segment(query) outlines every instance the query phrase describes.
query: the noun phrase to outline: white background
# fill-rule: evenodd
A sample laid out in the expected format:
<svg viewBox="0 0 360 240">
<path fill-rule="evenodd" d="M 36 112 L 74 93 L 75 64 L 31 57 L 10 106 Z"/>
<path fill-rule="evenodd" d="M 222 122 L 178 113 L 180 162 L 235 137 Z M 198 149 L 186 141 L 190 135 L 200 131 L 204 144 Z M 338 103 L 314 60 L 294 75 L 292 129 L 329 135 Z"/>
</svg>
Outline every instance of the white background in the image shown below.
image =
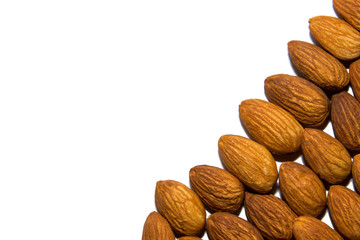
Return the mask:
<svg viewBox="0 0 360 240">
<path fill-rule="evenodd" d="M 188 184 L 188 170 L 195 165 L 206 164 L 221 167 L 217 151 L 217 139 L 224 134 L 245 135 L 239 121 L 238 106 L 241 101 L 251 97 L 264 99 L 263 80 L 270 75 L 280 73 L 294 74 L 288 57 L 287 42 L 291 40 L 311 41 L 308 28 L 308 19 L 317 15 L 335 15 L 331 0 L 220 1 L 172 0 L 83 1 L 79 0 L 45 1 L 21 1 L 13 0 L 0 2 L 0 240 L 21 239 L 77 239 L 141 239 L 143 223 L 150 212 L 155 210 L 154 199 L 155 184 L 159 180 L 172 179 Z M 330 223 L 327 214 L 323 220 Z"/>
</svg>

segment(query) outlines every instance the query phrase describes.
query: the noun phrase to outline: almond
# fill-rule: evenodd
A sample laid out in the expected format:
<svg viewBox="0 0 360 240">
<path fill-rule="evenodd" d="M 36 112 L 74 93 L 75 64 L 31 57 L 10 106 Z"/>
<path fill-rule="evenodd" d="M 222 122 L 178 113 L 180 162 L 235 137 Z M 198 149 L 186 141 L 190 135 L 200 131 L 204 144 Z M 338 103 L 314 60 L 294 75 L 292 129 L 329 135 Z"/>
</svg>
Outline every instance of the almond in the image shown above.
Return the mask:
<svg viewBox="0 0 360 240">
<path fill-rule="evenodd" d="M 309 26 L 311 34 L 318 42 L 321 46 L 337 58 L 343 60 L 352 60 L 358 58 L 360 55 L 360 33 L 353 27 L 345 21 L 335 17 L 329 16 L 317 16 L 309 19 Z"/>
<path fill-rule="evenodd" d="M 354 95 L 359 102 L 360 100 L 360 59 L 351 63 L 349 67 L 350 83 Z"/>
<path fill-rule="evenodd" d="M 217 212 L 210 215 L 207 220 L 206 227 L 208 236 L 212 240 L 236 240 L 240 239 L 245 240 L 263 240 L 263 238 L 258 230 L 252 224 L 245 220 L 233 214 L 224 212 Z"/>
<path fill-rule="evenodd" d="M 149 214 L 145 222 L 143 227 L 142 240 L 152 240 L 156 239 L 163 240 L 175 240 L 175 237 L 170 225 L 165 218 L 164 218 L 158 213 L 154 211 Z"/>
<path fill-rule="evenodd" d="M 360 193 L 360 154 L 356 154 L 353 159 L 352 174 L 354 185 L 358 193 L 359 191 Z"/>
<path fill-rule="evenodd" d="M 293 153 L 299 150 L 301 137 L 302 136 L 303 128 L 299 122 L 288 112 L 272 103 L 259 99 L 248 99 L 243 101 L 242 101 L 239 107 L 240 119 L 245 129 L 253 139 L 263 145 L 273 153 L 276 154 L 286 154 Z"/>
<path fill-rule="evenodd" d="M 296 218 L 294 223 L 293 230 L 293 235 L 296 240 L 343 240 L 343 238 L 333 229 L 325 223 L 318 219 L 310 216 L 301 216 L 297 218 Z"/>
<path fill-rule="evenodd" d="M 264 86 L 266 96 L 270 102 L 275 104 L 283 108 L 292 114 L 295 118 L 297 120 L 304 125 L 310 127 L 318 127 L 324 124 L 329 115 L 330 107 L 330 102 L 327 96 L 319 87 L 307 80 L 299 77 L 285 74 L 276 74 L 266 78 Z"/>
<path fill-rule="evenodd" d="M 325 209 L 327 200 L 326 197 L 326 191 L 324 186 L 322 182 L 316 174 L 309 168 L 305 166 L 295 162 L 285 162 L 281 164 L 279 174 L 279 181 L 281 193 L 285 200 L 295 213 L 299 215 L 304 215 L 316 217 L 320 215 Z"/>
<path fill-rule="evenodd" d="M 156 185 L 155 194 L 155 203 L 158 211 L 170 224 L 176 235 L 185 235 L 196 236 L 202 233 L 205 225 L 206 215 L 205 209 L 197 194 L 185 185 L 179 182 L 172 180 L 166 180 L 162 181 L 158 181 Z"/>
<path fill-rule="evenodd" d="M 360 104 L 352 95 L 344 91 L 339 93 L 332 96 L 331 115 L 331 119 L 335 136 L 347 149 L 355 151 L 360 149 Z"/>
<path fill-rule="evenodd" d="M 201 238 L 193 236 L 185 236 L 178 238 L 178 240 L 201 240 Z"/>
<path fill-rule="evenodd" d="M 345 20 L 355 28 L 360 31 L 360 2 L 357 0 L 333 0 L 333 4 L 334 8 L 338 14 L 342 16 Z"/>
<path fill-rule="evenodd" d="M 278 176 L 278 172 L 276 163 L 270 152 L 262 145 L 254 141 L 241 136 L 233 135 L 222 135 L 218 142 L 219 154 L 224 167 L 235 176 L 248 188 L 259 193 L 266 193 L 270 191 L 276 183 Z"/>
<path fill-rule="evenodd" d="M 218 167 L 203 165 L 192 167 L 189 173 L 190 177 L 190 183 L 191 187 L 198 195 L 204 204 L 209 210 L 211 212 L 221 211 L 223 212 L 238 213 L 242 205 L 243 200 L 245 192 L 242 184 L 237 178 L 227 171 Z"/>
<path fill-rule="evenodd" d="M 321 48 L 313 44 L 307 42 L 295 40 L 288 42 L 288 50 L 291 61 L 300 74 L 305 78 L 311 81 L 318 86 L 323 89 L 329 91 L 339 91 L 348 85 L 349 81 L 349 74 L 344 65 L 340 61 L 330 54 Z"/>
<path fill-rule="evenodd" d="M 351 171 L 352 164 L 351 157 L 346 148 L 335 138 L 331 136 L 323 131 L 317 129 L 305 128 L 301 143 L 301 148 L 306 162 L 313 171 L 318 174 L 320 178 L 331 184 L 338 184 L 342 182 L 350 175 Z"/>
<path fill-rule="evenodd" d="M 245 209 L 247 217 L 251 223 L 253 223 L 260 231 L 264 237 L 268 239 L 279 240 L 290 240 L 292 237 L 292 229 L 294 220 L 297 216 L 285 202 L 279 198 L 271 194 L 267 195 L 254 194 L 247 192 L 245 194 Z"/>
<path fill-rule="evenodd" d="M 329 190 L 328 195 L 328 204 L 330 216 L 333 223 L 337 231 L 346 237 L 351 240 L 356 240 L 360 239 L 360 196 L 353 191 L 341 185 L 332 185 Z"/>
</svg>

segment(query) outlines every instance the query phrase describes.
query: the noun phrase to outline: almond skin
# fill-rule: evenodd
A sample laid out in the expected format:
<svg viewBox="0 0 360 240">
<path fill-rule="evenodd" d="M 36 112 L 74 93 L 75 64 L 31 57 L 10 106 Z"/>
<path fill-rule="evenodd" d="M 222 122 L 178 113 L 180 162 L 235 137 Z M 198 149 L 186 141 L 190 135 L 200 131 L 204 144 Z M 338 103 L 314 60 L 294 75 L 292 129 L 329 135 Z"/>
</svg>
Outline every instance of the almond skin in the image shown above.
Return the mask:
<svg viewBox="0 0 360 240">
<path fill-rule="evenodd" d="M 359 102 L 360 100 L 360 59 L 351 63 L 349 67 L 350 83 L 351 87 L 353 91 L 354 95 Z"/>
<path fill-rule="evenodd" d="M 358 30 L 360 30 L 360 2 L 357 0 L 333 0 L 333 4 L 334 8 L 338 14 L 342 16 L 345 20 L 347 22 L 352 25 L 352 26 Z"/>
<path fill-rule="evenodd" d="M 352 174 L 354 184 L 357 191 L 358 192 L 360 192 L 360 154 L 356 154 L 353 159 Z"/>
<path fill-rule="evenodd" d="M 335 17 L 329 16 L 317 16 L 309 19 L 309 26 L 311 34 L 319 43 L 320 45 L 334 56 L 339 59 L 344 60 L 354 60 L 360 56 L 360 33 L 353 27 L 345 21 Z"/>
<path fill-rule="evenodd" d="M 295 213 L 299 215 L 303 215 L 317 217 L 325 210 L 327 201 L 326 196 L 326 191 L 324 186 L 322 182 L 316 174 L 309 168 L 305 166 L 295 162 L 285 162 L 281 164 L 279 174 L 279 181 L 281 193 L 285 200 Z"/>
<path fill-rule="evenodd" d="M 256 226 L 265 238 L 269 239 L 278 240 L 290 240 L 292 237 L 292 229 L 294 220 L 297 216 L 285 202 L 279 198 L 271 194 L 267 195 L 254 194 L 247 192 L 245 194 L 245 209 L 248 220 Z"/>
<path fill-rule="evenodd" d="M 143 229 L 142 240 L 152 240 L 156 239 L 163 240 L 175 240 L 175 237 L 170 225 L 165 218 L 164 218 L 158 213 L 154 211 L 149 214 L 144 224 Z"/>
<path fill-rule="evenodd" d="M 332 96 L 331 115 L 331 119 L 335 136 L 346 148 L 353 151 L 360 150 L 360 104 L 352 95 L 344 91 L 339 93 Z"/>
<path fill-rule="evenodd" d="M 344 65 L 340 61 L 330 54 L 323 49 L 313 44 L 307 42 L 294 40 L 289 42 L 288 43 L 288 50 L 291 61 L 295 67 L 303 77 L 309 80 L 321 88 L 327 91 L 339 91 L 345 87 L 349 84 L 349 74 Z"/>
<path fill-rule="evenodd" d="M 254 141 L 241 136 L 233 135 L 222 135 L 218 142 L 219 154 L 224 167 L 235 176 L 247 187 L 259 193 L 266 193 L 270 191 L 276 183 L 278 176 L 278 172 L 275 160 L 269 151 L 262 145 Z"/>
<path fill-rule="evenodd" d="M 166 180 L 162 181 L 158 181 L 156 185 L 155 194 L 155 203 L 158 211 L 170 224 L 176 235 L 181 235 L 197 236 L 202 233 L 205 225 L 206 215 L 205 209 L 200 199 L 195 192 L 182 183 L 172 180 Z"/>
<path fill-rule="evenodd" d="M 305 128 L 301 143 L 301 148 L 305 159 L 310 168 L 322 179 L 331 184 L 338 184 L 342 182 L 350 175 L 351 171 L 352 164 L 351 157 L 346 148 L 342 145 L 340 141 L 321 130 L 309 128 Z"/>
<path fill-rule="evenodd" d="M 227 171 L 223 169 L 217 167 L 204 165 L 199 165 L 191 168 L 189 173 L 190 179 L 190 183 L 191 187 L 198 195 L 206 207 L 212 212 L 222 211 L 223 212 L 238 213 L 242 205 L 244 197 L 245 191 L 243 185 L 237 178 Z"/>
<path fill-rule="evenodd" d="M 301 216 L 297 218 L 296 218 L 294 223 L 293 230 L 294 239 L 299 240 L 343 240 L 343 238 L 333 229 L 325 223 L 318 219 L 310 216 Z"/>
<path fill-rule="evenodd" d="M 263 240 L 263 238 L 259 231 L 252 224 L 245 220 L 235 215 L 229 213 L 223 212 L 217 212 L 212 214 L 208 217 L 206 225 L 207 233 L 210 239 L 211 240 L 236 240 L 240 239 L 245 240 Z"/>
<path fill-rule="evenodd" d="M 360 196 L 353 191 L 341 185 L 332 185 L 329 190 L 328 195 L 328 204 L 330 216 L 336 230 L 340 233 L 346 237 L 351 240 L 356 240 L 360 239 Z"/>
<path fill-rule="evenodd" d="M 299 122 L 288 112 L 272 103 L 259 99 L 248 99 L 243 101 L 242 101 L 239 107 L 240 119 L 245 129 L 254 140 L 263 145 L 273 153 L 276 154 L 288 154 L 293 153 L 299 150 L 303 128 Z"/>
<path fill-rule="evenodd" d="M 178 238 L 178 240 L 201 240 L 201 238 L 193 236 L 185 236 Z"/>
<path fill-rule="evenodd" d="M 270 102 L 279 106 L 291 113 L 295 118 L 297 120 L 304 125 L 310 127 L 318 127 L 324 124 L 329 115 L 330 107 L 330 102 L 327 96 L 319 87 L 307 80 L 299 77 L 285 74 L 276 74 L 266 78 L 264 86 L 266 96 Z"/>
</svg>

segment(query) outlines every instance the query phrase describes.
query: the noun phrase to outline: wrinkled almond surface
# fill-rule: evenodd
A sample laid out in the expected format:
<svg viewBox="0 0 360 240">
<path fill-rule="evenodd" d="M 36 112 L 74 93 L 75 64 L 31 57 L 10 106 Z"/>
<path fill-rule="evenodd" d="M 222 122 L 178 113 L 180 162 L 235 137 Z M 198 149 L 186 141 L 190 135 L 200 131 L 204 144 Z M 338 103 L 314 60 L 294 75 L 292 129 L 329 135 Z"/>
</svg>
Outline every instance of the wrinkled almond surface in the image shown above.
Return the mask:
<svg viewBox="0 0 360 240">
<path fill-rule="evenodd" d="M 356 150 L 360 150 L 360 103 L 352 95 L 345 91 L 339 93 L 332 96 L 331 113 L 331 119 L 335 136 L 347 149 L 355 151 Z"/>
<path fill-rule="evenodd" d="M 319 175 L 320 178 L 331 184 L 337 184 L 342 182 L 350 175 L 351 171 L 352 164 L 351 157 L 346 148 L 335 138 L 334 138 L 325 132 L 317 129 L 305 128 L 301 144 L 302 152 L 303 150 L 304 157 L 307 163 L 314 172 Z"/>
<path fill-rule="evenodd" d="M 326 191 L 324 186 L 322 182 L 316 174 L 309 168 L 305 166 L 295 162 L 285 162 L 281 164 L 279 174 L 279 181 L 281 193 L 285 200 L 295 213 L 299 215 L 303 215 L 317 217 L 325 210 L 327 201 L 326 196 Z"/>
<path fill-rule="evenodd" d="M 358 58 L 360 55 L 360 33 L 356 29 L 346 22 L 336 17 L 328 16 L 317 16 L 309 19 L 309 25 L 310 31 L 313 37 L 318 41 L 320 45 L 334 56 L 339 59 L 344 60 L 352 60 Z"/>
<path fill-rule="evenodd" d="M 242 101 L 239 107 L 240 119 L 245 129 L 253 139 L 263 145 L 273 153 L 278 154 L 286 154 L 293 153 L 299 150 L 303 129 L 301 125 L 290 113 L 278 106 L 269 102 L 259 99 L 249 99 Z"/>
<path fill-rule="evenodd" d="M 333 5 L 337 13 L 341 15 L 345 20 L 355 28 L 360 31 L 360 1 L 356 0 L 333 0 Z"/>
<path fill-rule="evenodd" d="M 269 151 L 265 147 L 258 143 L 245 137 L 234 135 L 222 135 L 218 142 L 219 154 L 222 162 L 226 169 L 239 179 L 245 186 L 259 193 L 267 193 L 272 189 L 278 178 L 278 172 L 275 160 Z"/>
<path fill-rule="evenodd" d="M 206 207 L 212 212 L 221 211 L 223 212 L 238 213 L 242 205 L 243 200 L 245 191 L 243 186 L 241 182 L 233 175 L 227 171 L 223 169 L 217 167 L 204 165 L 199 165 L 191 168 L 189 173 L 190 177 L 190 181 L 191 187 L 198 195 Z"/>
<path fill-rule="evenodd" d="M 354 95 L 359 102 L 360 100 L 360 59 L 359 59 L 350 64 L 349 70 L 350 80 L 350 84 L 353 91 Z"/>
<path fill-rule="evenodd" d="M 353 159 L 352 174 L 354 185 L 358 193 L 360 193 L 360 154 L 356 154 Z"/>
<path fill-rule="evenodd" d="M 155 194 L 155 203 L 158 211 L 170 224 L 176 235 L 190 235 L 196 236 L 202 233 L 205 225 L 206 215 L 205 209 L 200 199 L 195 192 L 182 183 L 172 180 L 166 180 L 162 181 L 158 181 L 156 185 Z"/>
<path fill-rule="evenodd" d="M 178 240 L 201 240 L 201 238 L 193 236 L 185 236 L 178 238 Z"/>
<path fill-rule="evenodd" d="M 292 229 L 294 220 L 297 216 L 285 202 L 279 198 L 271 194 L 267 195 L 254 194 L 247 192 L 245 194 L 245 208 L 246 214 L 250 222 L 254 224 L 260 231 L 265 238 L 270 239 L 277 239 L 290 240 L 292 237 Z"/>
<path fill-rule="evenodd" d="M 351 240 L 356 240 L 360 239 L 360 196 L 353 191 L 341 185 L 332 185 L 329 190 L 328 195 L 328 204 L 330 216 L 333 223 L 338 232 L 339 232 Z"/>
<path fill-rule="evenodd" d="M 297 240 L 343 240 L 343 238 L 333 229 L 325 223 L 318 219 L 310 216 L 301 216 L 297 218 L 296 218 L 294 223 L 293 232 L 294 238 Z"/>
<path fill-rule="evenodd" d="M 175 237 L 170 225 L 164 217 L 163 217 L 158 213 L 154 211 L 149 214 L 144 224 L 143 229 L 142 240 L 152 240 L 156 239 L 167 240 L 175 240 Z"/>
<path fill-rule="evenodd" d="M 263 238 L 259 231 L 252 224 L 245 220 L 235 215 L 229 213 L 221 212 L 217 212 L 210 215 L 207 220 L 206 227 L 208 235 L 211 240 L 240 240 L 238 239 L 245 240 L 263 240 Z"/>
<path fill-rule="evenodd" d="M 324 124 L 329 115 L 330 107 L 330 102 L 327 96 L 319 87 L 307 80 L 299 77 L 285 74 L 276 74 L 266 78 L 264 86 L 266 96 L 270 102 L 275 104 L 283 108 L 292 114 L 295 118 L 297 120 L 304 125 L 310 127 L 318 127 Z"/>
<path fill-rule="evenodd" d="M 325 90 L 332 91 L 339 91 L 349 84 L 349 74 L 344 65 L 340 61 L 330 54 L 323 49 L 313 44 L 307 42 L 294 40 L 289 42 L 288 43 L 288 48 L 289 56 L 296 69 L 298 70 L 303 77 L 311 81 L 318 86 Z"/>
</svg>

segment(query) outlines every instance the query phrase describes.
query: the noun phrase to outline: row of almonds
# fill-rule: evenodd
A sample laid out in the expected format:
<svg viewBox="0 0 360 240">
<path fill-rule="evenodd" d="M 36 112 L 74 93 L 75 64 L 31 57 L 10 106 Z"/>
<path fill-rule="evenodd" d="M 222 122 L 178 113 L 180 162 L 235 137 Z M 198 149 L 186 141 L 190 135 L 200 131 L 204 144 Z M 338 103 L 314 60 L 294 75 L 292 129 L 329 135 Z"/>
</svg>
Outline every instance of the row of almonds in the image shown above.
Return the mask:
<svg viewBox="0 0 360 240">
<path fill-rule="evenodd" d="M 293 238 L 297 240 L 314 239 L 334 240 L 341 239 L 360 240 L 360 195 L 346 186 L 352 179 L 357 191 L 360 192 L 360 143 L 360 31 L 360 0 L 333 0 L 334 8 L 343 19 L 329 16 L 317 16 L 310 19 L 309 24 L 310 32 L 317 44 L 308 43 L 303 41 L 289 41 L 288 46 L 289 56 L 294 67 L 298 72 L 298 76 L 279 74 L 268 77 L 264 82 L 265 92 L 268 101 L 257 99 L 248 99 L 241 102 L 239 109 L 241 123 L 251 139 L 236 135 L 222 135 L 218 142 L 219 154 L 224 169 L 206 165 L 194 166 L 189 173 L 191 189 L 184 184 L 173 180 L 158 181 L 155 190 L 155 202 L 157 210 L 149 214 L 143 227 L 143 240 L 168 240 L 177 238 L 183 240 L 198 239 L 206 232 L 210 240 L 241 239 L 261 239 L 288 240 Z M 334 229 L 321 220 L 328 208 Z M 296 162 L 289 156 L 303 153 L 304 165 Z M 335 138 L 323 131 L 330 119 Z M 273 154 L 284 156 L 278 171 Z M 281 198 L 274 196 L 278 178 Z M 247 219 L 238 217 L 243 204 Z M 350 84 L 354 97 L 348 90 Z M 210 214 L 206 219 L 206 209 Z"/>
</svg>

